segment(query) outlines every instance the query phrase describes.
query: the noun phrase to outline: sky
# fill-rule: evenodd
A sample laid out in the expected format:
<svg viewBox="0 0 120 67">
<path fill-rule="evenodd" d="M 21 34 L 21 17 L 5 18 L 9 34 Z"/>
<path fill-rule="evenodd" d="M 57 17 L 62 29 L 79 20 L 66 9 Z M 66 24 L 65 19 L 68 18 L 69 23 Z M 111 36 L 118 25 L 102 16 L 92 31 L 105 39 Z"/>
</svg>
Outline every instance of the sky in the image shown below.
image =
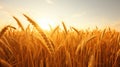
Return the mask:
<svg viewBox="0 0 120 67">
<path fill-rule="evenodd" d="M 14 18 L 13 20 L 12 16 L 15 16 L 20 19 L 25 26 L 29 23 L 22 19 L 26 19 L 22 16 L 22 13 L 24 13 L 28 15 L 34 19 L 36 21 L 42 26 L 49 24 L 55 26 L 61 24 L 62 20 L 68 26 L 72 26 L 76 28 L 83 29 L 91 28 L 95 28 L 96 26 L 100 28 L 104 28 L 109 26 L 111 27 L 119 30 L 120 28 L 120 0 L 0 0 L 0 27 L 4 27 L 6 25 L 11 24 L 9 25 L 14 25 L 16 24 Z M 50 23 L 45 24 L 43 23 L 48 22 Z"/>
</svg>

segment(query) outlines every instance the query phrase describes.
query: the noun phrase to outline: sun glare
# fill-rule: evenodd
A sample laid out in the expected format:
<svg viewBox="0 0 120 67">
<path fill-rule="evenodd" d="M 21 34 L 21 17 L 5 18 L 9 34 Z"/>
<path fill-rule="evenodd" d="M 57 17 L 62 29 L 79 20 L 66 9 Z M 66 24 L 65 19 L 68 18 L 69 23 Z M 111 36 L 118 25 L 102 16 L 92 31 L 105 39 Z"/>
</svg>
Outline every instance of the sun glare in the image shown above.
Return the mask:
<svg viewBox="0 0 120 67">
<path fill-rule="evenodd" d="M 52 27 L 56 26 L 55 21 L 52 20 L 47 18 L 40 18 L 42 19 L 37 19 L 37 21 L 40 27 L 44 30 L 48 30 L 49 32 L 50 28 L 50 25 Z"/>
</svg>

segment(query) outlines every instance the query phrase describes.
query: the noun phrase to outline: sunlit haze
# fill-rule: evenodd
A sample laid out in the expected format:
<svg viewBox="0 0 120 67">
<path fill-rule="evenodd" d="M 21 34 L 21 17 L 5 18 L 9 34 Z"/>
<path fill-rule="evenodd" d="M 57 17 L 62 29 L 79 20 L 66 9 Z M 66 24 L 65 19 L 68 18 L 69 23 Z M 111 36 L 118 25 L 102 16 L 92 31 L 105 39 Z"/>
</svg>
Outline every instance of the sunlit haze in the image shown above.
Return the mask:
<svg viewBox="0 0 120 67">
<path fill-rule="evenodd" d="M 104 28 L 109 26 L 118 30 L 120 29 L 120 0 L 0 0 L 0 28 L 4 27 L 6 25 L 16 25 L 15 21 L 12 17 L 13 15 L 17 17 L 21 21 L 23 25 L 27 26 L 29 24 L 25 21 L 27 20 L 22 16 L 22 13 L 24 13 L 28 15 L 32 18 L 44 29 L 50 29 L 49 25 L 51 25 L 53 28 L 61 23 L 63 20 L 67 26 L 73 26 L 73 27 L 81 29 L 94 28 L 97 26 L 99 28 Z"/>
</svg>

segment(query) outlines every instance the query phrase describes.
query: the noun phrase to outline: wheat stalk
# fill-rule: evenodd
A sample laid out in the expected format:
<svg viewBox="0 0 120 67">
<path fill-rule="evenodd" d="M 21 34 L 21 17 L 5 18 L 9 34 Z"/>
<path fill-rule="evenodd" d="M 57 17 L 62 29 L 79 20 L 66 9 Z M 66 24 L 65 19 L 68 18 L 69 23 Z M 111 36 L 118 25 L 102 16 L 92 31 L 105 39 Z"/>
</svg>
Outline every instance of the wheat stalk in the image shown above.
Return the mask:
<svg viewBox="0 0 120 67">
<path fill-rule="evenodd" d="M 36 28 L 43 38 L 46 44 L 50 51 L 50 53 L 54 53 L 54 47 L 53 46 L 47 37 L 39 26 L 38 24 L 29 17 L 27 15 L 23 14 L 24 16 L 25 17 L 26 17 L 29 22 Z"/>
<path fill-rule="evenodd" d="M 117 38 L 117 40 L 120 47 L 120 33 Z"/>
<path fill-rule="evenodd" d="M 118 61 L 119 63 L 118 59 L 120 56 L 120 48 L 116 53 L 115 62 L 114 60 L 113 67 L 115 67 L 115 64 L 116 66 Z"/>
<path fill-rule="evenodd" d="M 81 48 L 81 52 L 83 50 L 87 43 L 96 37 L 95 35 L 93 36 L 92 36 L 84 40 L 82 40 L 82 41 L 78 46 L 75 52 L 76 54 L 77 56 L 77 54 Z"/>
<path fill-rule="evenodd" d="M 0 39 L 2 37 L 4 33 L 9 29 L 7 28 L 11 28 L 16 29 L 15 27 L 8 25 L 4 27 L 0 32 Z"/>
<path fill-rule="evenodd" d="M 0 59 L 0 67 L 12 67 L 9 63 L 2 59 Z"/>
<path fill-rule="evenodd" d="M 51 34 L 51 38 L 55 32 L 59 29 L 59 26 L 57 26 L 53 31 Z"/>
<path fill-rule="evenodd" d="M 24 31 L 24 28 L 19 20 L 14 16 L 13 17 L 16 21 L 18 25 L 21 29 L 22 30 Z"/>
<path fill-rule="evenodd" d="M 91 55 L 91 56 L 88 63 L 88 67 L 94 67 L 95 63 L 95 59 L 94 55 Z"/>
<path fill-rule="evenodd" d="M 72 67 L 72 63 L 70 54 L 66 48 L 65 50 L 66 60 L 66 64 L 68 67 Z"/>
</svg>

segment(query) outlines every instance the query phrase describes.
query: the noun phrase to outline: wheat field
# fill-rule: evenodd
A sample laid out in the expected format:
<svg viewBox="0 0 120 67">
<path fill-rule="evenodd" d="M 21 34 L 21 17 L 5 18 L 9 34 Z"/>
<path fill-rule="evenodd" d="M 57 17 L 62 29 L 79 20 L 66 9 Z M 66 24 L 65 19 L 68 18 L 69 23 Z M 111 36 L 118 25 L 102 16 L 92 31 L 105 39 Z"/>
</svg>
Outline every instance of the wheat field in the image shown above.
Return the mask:
<svg viewBox="0 0 120 67">
<path fill-rule="evenodd" d="M 13 26 L 8 25 L 1 29 L 0 34 L 0 67 L 120 67 L 120 32 L 117 31 L 110 28 L 106 28 L 103 30 L 97 28 L 91 31 L 89 30 L 79 30 L 73 27 L 72 27 L 69 29 L 68 30 L 63 21 L 62 23 L 64 30 L 60 29 L 59 25 L 58 27 L 57 25 L 56 28 L 48 32 L 45 31 L 41 29 L 37 23 L 28 16 L 24 14 L 23 13 L 24 16 L 30 23 L 26 29 L 22 26 L 22 22 L 20 22 L 17 18 L 13 16 L 13 17 L 16 21 L 17 22 L 19 27 L 18 29 Z"/>
</svg>

